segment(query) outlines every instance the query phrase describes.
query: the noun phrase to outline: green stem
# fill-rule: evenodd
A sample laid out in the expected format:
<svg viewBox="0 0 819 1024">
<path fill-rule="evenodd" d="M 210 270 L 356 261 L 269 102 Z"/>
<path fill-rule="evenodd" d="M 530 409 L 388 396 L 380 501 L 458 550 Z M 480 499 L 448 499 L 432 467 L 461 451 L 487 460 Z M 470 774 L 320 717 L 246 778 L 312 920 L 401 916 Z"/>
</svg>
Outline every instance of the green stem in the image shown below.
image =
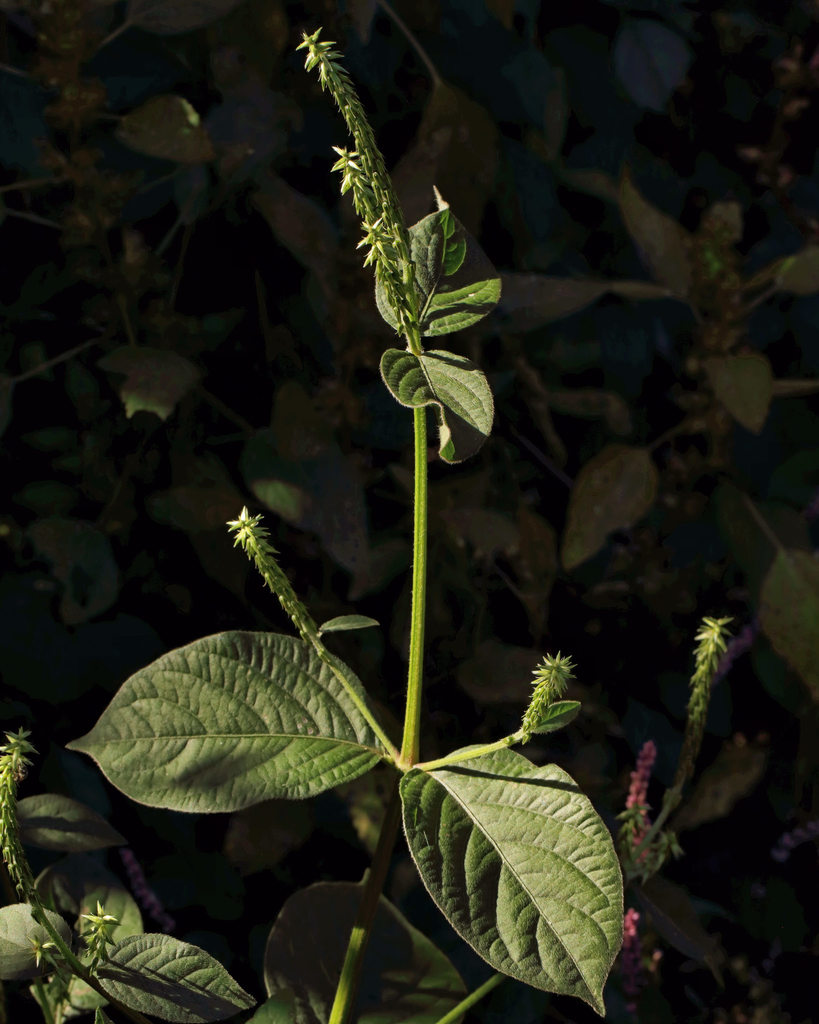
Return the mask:
<svg viewBox="0 0 819 1024">
<path fill-rule="evenodd" d="M 524 740 L 524 733 L 522 729 L 516 732 L 491 743 L 464 748 L 443 757 L 431 761 L 415 763 L 415 767 L 428 771 L 437 768 L 468 760 L 509 747 Z"/>
<path fill-rule="evenodd" d="M 380 897 L 387 874 L 400 820 L 400 800 L 398 790 L 397 777 L 380 831 L 376 850 L 371 868 L 364 882 L 364 889 L 355 922 L 351 933 L 328 1024 L 346 1024 L 356 996 L 364 959 Z"/>
<path fill-rule="evenodd" d="M 642 873 L 639 863 L 639 857 L 649 847 L 680 802 L 682 794 L 682 787 L 673 787 L 665 792 L 661 810 L 654 822 L 639 844 L 634 848 L 630 855 L 631 862 L 635 865 L 635 869 L 629 871 L 629 879 L 636 877 Z"/>
<path fill-rule="evenodd" d="M 38 996 L 38 1001 L 46 1024 L 54 1024 L 54 1018 L 42 979 L 38 977 L 34 982 L 34 987 Z"/>
<path fill-rule="evenodd" d="M 500 984 L 507 979 L 507 975 L 497 973 L 491 977 L 484 983 L 466 997 L 443 1017 L 438 1020 L 436 1024 L 455 1024 L 463 1014 Z"/>
<path fill-rule="evenodd" d="M 426 407 L 414 408 L 414 438 L 415 460 L 413 558 L 412 573 L 412 596 L 408 678 L 404 728 L 401 752 L 401 765 L 411 766 L 418 760 L 419 752 L 421 701 L 423 674 L 424 633 L 426 593 L 427 529 L 427 446 Z"/>
</svg>

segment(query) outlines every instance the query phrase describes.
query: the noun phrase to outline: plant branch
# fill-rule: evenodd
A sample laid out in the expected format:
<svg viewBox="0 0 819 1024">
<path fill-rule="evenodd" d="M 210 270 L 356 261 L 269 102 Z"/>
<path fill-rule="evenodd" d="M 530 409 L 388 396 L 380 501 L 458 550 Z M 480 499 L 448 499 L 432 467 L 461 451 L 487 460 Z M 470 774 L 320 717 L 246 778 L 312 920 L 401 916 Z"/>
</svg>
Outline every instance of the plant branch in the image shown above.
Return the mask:
<svg viewBox="0 0 819 1024">
<path fill-rule="evenodd" d="M 436 1024 L 456 1024 L 467 1010 L 476 1004 L 509 977 L 507 975 L 496 973 L 466 997 L 443 1017 L 438 1020 Z"/>
<path fill-rule="evenodd" d="M 427 440 L 426 407 L 414 408 L 414 449 L 415 453 L 414 480 L 414 516 L 411 619 L 408 676 L 405 717 L 401 753 L 401 766 L 412 766 L 419 757 L 421 700 L 423 677 L 423 665 L 426 589 L 427 531 Z"/>
<path fill-rule="evenodd" d="M 377 0 L 378 4 L 393 21 L 409 42 L 428 71 L 434 88 L 442 86 L 442 80 L 433 62 L 412 31 L 387 0 Z"/>
<path fill-rule="evenodd" d="M 427 771 L 479 757 L 499 750 L 506 749 L 513 745 L 524 741 L 525 737 L 524 731 L 521 729 L 516 732 L 491 743 L 463 748 L 443 757 L 431 761 L 414 763 L 414 767 L 420 768 Z"/>
<path fill-rule="evenodd" d="M 380 897 L 383 888 L 399 826 L 401 805 L 396 778 L 391 796 L 381 828 L 372 865 L 364 881 L 364 889 L 355 922 L 353 926 L 329 1019 L 329 1024 L 347 1024 L 357 992 L 363 963 Z"/>
</svg>

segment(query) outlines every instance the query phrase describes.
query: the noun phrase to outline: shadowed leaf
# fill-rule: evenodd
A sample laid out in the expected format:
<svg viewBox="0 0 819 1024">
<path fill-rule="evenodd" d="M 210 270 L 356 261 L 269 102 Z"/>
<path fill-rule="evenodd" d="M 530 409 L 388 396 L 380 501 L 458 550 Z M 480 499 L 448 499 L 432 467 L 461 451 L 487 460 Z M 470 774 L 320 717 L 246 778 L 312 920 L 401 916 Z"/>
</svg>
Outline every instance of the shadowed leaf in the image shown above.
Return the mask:
<svg viewBox="0 0 819 1024">
<path fill-rule="evenodd" d="M 19 801 L 17 810 L 22 842 L 47 849 L 72 852 L 100 849 L 108 846 L 125 844 L 126 840 L 100 815 L 80 802 L 59 794 L 40 794 Z"/>
<path fill-rule="evenodd" d="M 321 882 L 297 892 L 286 901 L 270 933 L 265 951 L 264 974 L 266 991 L 271 994 L 286 986 L 294 990 L 296 1001 L 295 1024 L 327 1024 L 348 941 L 361 898 L 362 884 Z M 434 1024 L 463 998 L 465 991 L 462 981 L 445 956 L 423 934 L 411 926 L 388 900 L 380 898 L 364 959 L 361 984 L 352 1019 L 362 1024 Z"/>
<path fill-rule="evenodd" d="M 648 450 L 616 444 L 609 445 L 582 467 L 572 488 L 561 552 L 561 558 L 565 569 L 572 569 L 597 553 L 613 531 L 630 527 L 640 520 L 652 506 L 657 492 L 658 474 Z"/>
<path fill-rule="evenodd" d="M 133 149 L 152 157 L 188 164 L 199 164 L 213 159 L 214 153 L 210 138 L 197 113 L 188 101 L 176 95 L 153 96 L 142 106 L 124 116 L 121 121 L 116 133 L 121 142 Z"/>
<path fill-rule="evenodd" d="M 753 433 L 760 433 L 765 424 L 772 395 L 773 384 L 770 363 L 764 355 L 757 353 L 745 353 L 734 355 L 708 358 L 703 362 L 708 381 L 714 393 L 737 422 Z"/>
<path fill-rule="evenodd" d="M 691 282 L 691 265 L 689 255 L 689 235 L 679 223 L 646 200 L 634 185 L 630 173 L 626 170 L 621 178 L 619 196 L 621 213 L 627 229 L 655 280 L 666 286 L 679 298 L 685 298 L 689 293 Z"/>
<path fill-rule="evenodd" d="M 199 370 L 186 359 L 172 351 L 141 346 L 123 346 L 102 358 L 98 365 L 106 371 L 124 375 L 125 379 L 118 387 L 128 418 L 141 411 L 152 412 L 164 421 L 169 417 L 180 400 L 193 388 L 199 377 Z"/>
</svg>

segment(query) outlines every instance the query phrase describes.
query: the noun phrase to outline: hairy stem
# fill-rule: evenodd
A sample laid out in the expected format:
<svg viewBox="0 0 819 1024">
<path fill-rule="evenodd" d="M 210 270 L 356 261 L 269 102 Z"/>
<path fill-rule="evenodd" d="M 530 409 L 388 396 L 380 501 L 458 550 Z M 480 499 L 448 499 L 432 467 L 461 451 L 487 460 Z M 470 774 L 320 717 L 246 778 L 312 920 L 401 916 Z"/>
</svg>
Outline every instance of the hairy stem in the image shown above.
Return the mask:
<svg viewBox="0 0 819 1024">
<path fill-rule="evenodd" d="M 401 765 L 411 766 L 418 760 L 419 754 L 420 727 L 426 594 L 427 520 L 427 446 L 426 407 L 414 408 L 414 445 L 415 449 L 414 484 L 414 517 L 411 620 L 407 693 L 401 756 Z"/>
<path fill-rule="evenodd" d="M 525 731 L 521 729 L 516 732 L 491 743 L 465 748 L 431 761 L 416 763 L 414 766 L 427 771 L 468 760 L 503 749 L 507 749 L 513 745 L 525 741 Z"/>
<path fill-rule="evenodd" d="M 400 820 L 400 800 L 398 791 L 397 777 L 380 831 L 376 850 L 371 868 L 365 879 L 363 892 L 357 915 L 351 934 L 329 1018 L 329 1024 L 346 1024 L 356 996 L 365 954 L 368 944 L 376 911 L 388 870 Z"/>
</svg>

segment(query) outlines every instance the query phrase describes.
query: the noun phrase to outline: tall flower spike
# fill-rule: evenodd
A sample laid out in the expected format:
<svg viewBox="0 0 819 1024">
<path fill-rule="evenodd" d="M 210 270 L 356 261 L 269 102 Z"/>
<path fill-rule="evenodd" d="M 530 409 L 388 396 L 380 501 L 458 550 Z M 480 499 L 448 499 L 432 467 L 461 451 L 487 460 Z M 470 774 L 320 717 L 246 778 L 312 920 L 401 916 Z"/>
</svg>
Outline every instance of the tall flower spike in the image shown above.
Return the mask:
<svg viewBox="0 0 819 1024">
<path fill-rule="evenodd" d="M 309 72 L 317 68 L 321 86 L 330 92 L 355 142 L 354 153 L 334 146 L 340 158 L 332 168 L 342 173 L 342 193 L 352 189 L 355 209 L 364 222 L 365 244 L 371 246 L 365 265 L 373 262 L 377 278 L 383 286 L 400 327 L 413 351 L 420 350 L 418 330 L 418 304 L 414 281 L 414 265 L 411 259 L 409 238 L 402 211 L 364 110 L 347 72 L 338 61 L 341 55 L 333 42 L 319 40 L 320 29 L 311 35 L 304 34 L 302 43 L 296 48 L 308 50 L 304 65 Z M 375 222 L 381 223 L 386 242 L 376 247 L 370 240 L 369 235 Z"/>
<path fill-rule="evenodd" d="M 574 678 L 573 671 L 575 666 L 570 657 L 561 655 L 559 651 L 557 655 L 546 655 L 534 672 L 534 689 L 530 703 L 524 715 L 521 726 L 522 742 L 527 742 L 538 727 L 545 712 L 549 706 L 559 700 L 564 696 L 570 681 Z"/>
<path fill-rule="evenodd" d="M 34 746 L 28 742 L 29 731 L 21 729 L 18 733 L 5 733 L 7 743 L 0 745 L 0 850 L 11 880 L 21 901 L 31 901 L 34 894 L 34 881 L 19 838 L 19 825 L 17 815 L 17 786 L 25 776 L 26 770 L 31 763 L 27 755 L 36 752 Z"/>
<path fill-rule="evenodd" d="M 296 595 L 290 582 L 276 560 L 277 551 L 268 540 L 269 532 L 262 524 L 262 515 L 251 516 L 245 506 L 236 520 L 227 523 L 229 530 L 236 535 L 234 546 L 240 545 L 254 564 L 270 590 L 277 596 L 283 608 L 304 640 L 312 641 L 317 637 L 318 627 Z"/>
<path fill-rule="evenodd" d="M 684 737 L 673 788 L 680 791 L 693 772 L 695 761 L 700 749 L 706 720 L 711 688 L 721 657 L 726 651 L 728 632 L 726 627 L 731 621 L 731 617 L 719 618 L 704 617 L 699 631 L 696 635 L 695 668 L 690 681 L 690 693 Z"/>
</svg>

